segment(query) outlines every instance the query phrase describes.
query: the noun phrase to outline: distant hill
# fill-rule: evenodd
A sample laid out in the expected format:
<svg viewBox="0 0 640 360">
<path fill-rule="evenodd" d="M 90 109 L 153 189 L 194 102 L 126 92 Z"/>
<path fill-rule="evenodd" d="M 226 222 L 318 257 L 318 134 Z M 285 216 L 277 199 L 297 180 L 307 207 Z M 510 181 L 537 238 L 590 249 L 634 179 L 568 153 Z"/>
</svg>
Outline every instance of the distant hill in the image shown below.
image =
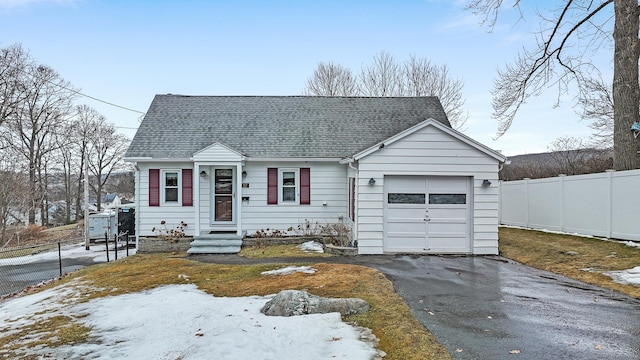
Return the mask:
<svg viewBox="0 0 640 360">
<path fill-rule="evenodd" d="M 613 153 L 611 149 L 599 149 L 587 148 L 585 149 L 559 151 L 519 155 L 507 157 L 511 164 L 505 164 L 499 174 L 501 180 L 520 180 L 525 178 L 529 178 L 533 179 L 537 178 L 554 177 L 560 174 L 573 175 L 602 172 L 613 167 Z"/>
</svg>

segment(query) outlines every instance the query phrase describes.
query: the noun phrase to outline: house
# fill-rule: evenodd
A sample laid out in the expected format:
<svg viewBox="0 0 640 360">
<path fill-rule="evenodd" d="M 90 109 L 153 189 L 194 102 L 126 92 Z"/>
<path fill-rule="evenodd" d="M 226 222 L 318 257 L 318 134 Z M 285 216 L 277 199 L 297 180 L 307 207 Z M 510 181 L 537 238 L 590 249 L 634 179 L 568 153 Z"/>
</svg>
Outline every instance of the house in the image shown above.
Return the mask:
<svg viewBox="0 0 640 360">
<path fill-rule="evenodd" d="M 101 210 L 108 209 L 115 209 L 121 205 L 121 198 L 116 194 L 108 193 L 101 196 L 100 200 L 101 202 Z M 95 196 L 91 196 L 89 200 L 90 204 L 90 209 L 93 211 L 97 211 L 97 199 Z"/>
<path fill-rule="evenodd" d="M 186 235 L 194 237 L 189 253 L 237 252 L 243 237 L 264 229 L 286 230 L 308 220 L 322 224 L 343 223 L 349 226 L 359 254 L 410 253 L 498 254 L 498 170 L 507 158 L 451 128 L 440 102 L 436 97 L 319 97 L 297 96 L 188 96 L 168 94 L 155 96 L 125 156 L 125 160 L 135 165 L 136 197 L 136 235 L 139 241 L 152 236 L 162 221 L 170 228 L 184 222 Z"/>
</svg>

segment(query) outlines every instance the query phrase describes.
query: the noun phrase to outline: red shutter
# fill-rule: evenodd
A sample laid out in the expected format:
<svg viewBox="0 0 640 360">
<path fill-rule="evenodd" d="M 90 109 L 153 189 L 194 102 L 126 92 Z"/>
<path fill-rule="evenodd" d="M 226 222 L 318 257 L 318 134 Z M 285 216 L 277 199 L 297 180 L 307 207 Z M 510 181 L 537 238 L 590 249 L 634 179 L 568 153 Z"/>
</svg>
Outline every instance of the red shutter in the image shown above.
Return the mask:
<svg viewBox="0 0 640 360">
<path fill-rule="evenodd" d="M 160 169 L 149 169 L 149 206 L 160 206 Z"/>
<path fill-rule="evenodd" d="M 278 204 L 278 168 L 268 168 L 267 191 L 267 204 L 271 205 Z"/>
<path fill-rule="evenodd" d="M 300 168 L 300 205 L 308 205 L 311 203 L 310 200 L 310 168 Z"/>
<path fill-rule="evenodd" d="M 193 169 L 182 169 L 182 206 L 193 206 L 193 178 L 192 173 L 193 175 Z"/>
<path fill-rule="evenodd" d="M 349 218 L 353 221 L 355 221 L 355 178 L 349 178 L 349 187 L 350 191 L 349 196 Z"/>
</svg>

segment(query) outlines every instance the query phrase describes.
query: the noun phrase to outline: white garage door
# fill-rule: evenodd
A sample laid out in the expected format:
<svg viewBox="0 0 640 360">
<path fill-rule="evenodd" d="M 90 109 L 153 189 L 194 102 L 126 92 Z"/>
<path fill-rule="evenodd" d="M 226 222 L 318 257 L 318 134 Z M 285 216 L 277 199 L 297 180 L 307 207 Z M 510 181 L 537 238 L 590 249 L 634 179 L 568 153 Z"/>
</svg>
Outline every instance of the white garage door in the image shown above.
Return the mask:
<svg viewBox="0 0 640 360">
<path fill-rule="evenodd" d="M 384 252 L 460 253 L 471 253 L 470 228 L 470 193 L 471 179 L 463 177 L 391 176 L 385 176 L 385 191 Z"/>
</svg>

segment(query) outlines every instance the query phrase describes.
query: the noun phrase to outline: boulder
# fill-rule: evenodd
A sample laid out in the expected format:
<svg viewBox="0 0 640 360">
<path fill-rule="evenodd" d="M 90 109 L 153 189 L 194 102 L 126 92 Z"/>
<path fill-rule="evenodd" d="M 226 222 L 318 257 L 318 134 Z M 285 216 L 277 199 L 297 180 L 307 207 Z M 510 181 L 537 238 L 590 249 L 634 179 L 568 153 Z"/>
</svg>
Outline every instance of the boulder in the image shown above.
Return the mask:
<svg viewBox="0 0 640 360">
<path fill-rule="evenodd" d="M 261 310 L 262 313 L 269 316 L 292 316 L 309 314 L 339 312 L 343 316 L 363 313 L 369 310 L 370 306 L 366 301 L 358 298 L 325 298 L 309 294 L 305 291 L 297 290 L 283 290 L 266 303 Z"/>
</svg>

